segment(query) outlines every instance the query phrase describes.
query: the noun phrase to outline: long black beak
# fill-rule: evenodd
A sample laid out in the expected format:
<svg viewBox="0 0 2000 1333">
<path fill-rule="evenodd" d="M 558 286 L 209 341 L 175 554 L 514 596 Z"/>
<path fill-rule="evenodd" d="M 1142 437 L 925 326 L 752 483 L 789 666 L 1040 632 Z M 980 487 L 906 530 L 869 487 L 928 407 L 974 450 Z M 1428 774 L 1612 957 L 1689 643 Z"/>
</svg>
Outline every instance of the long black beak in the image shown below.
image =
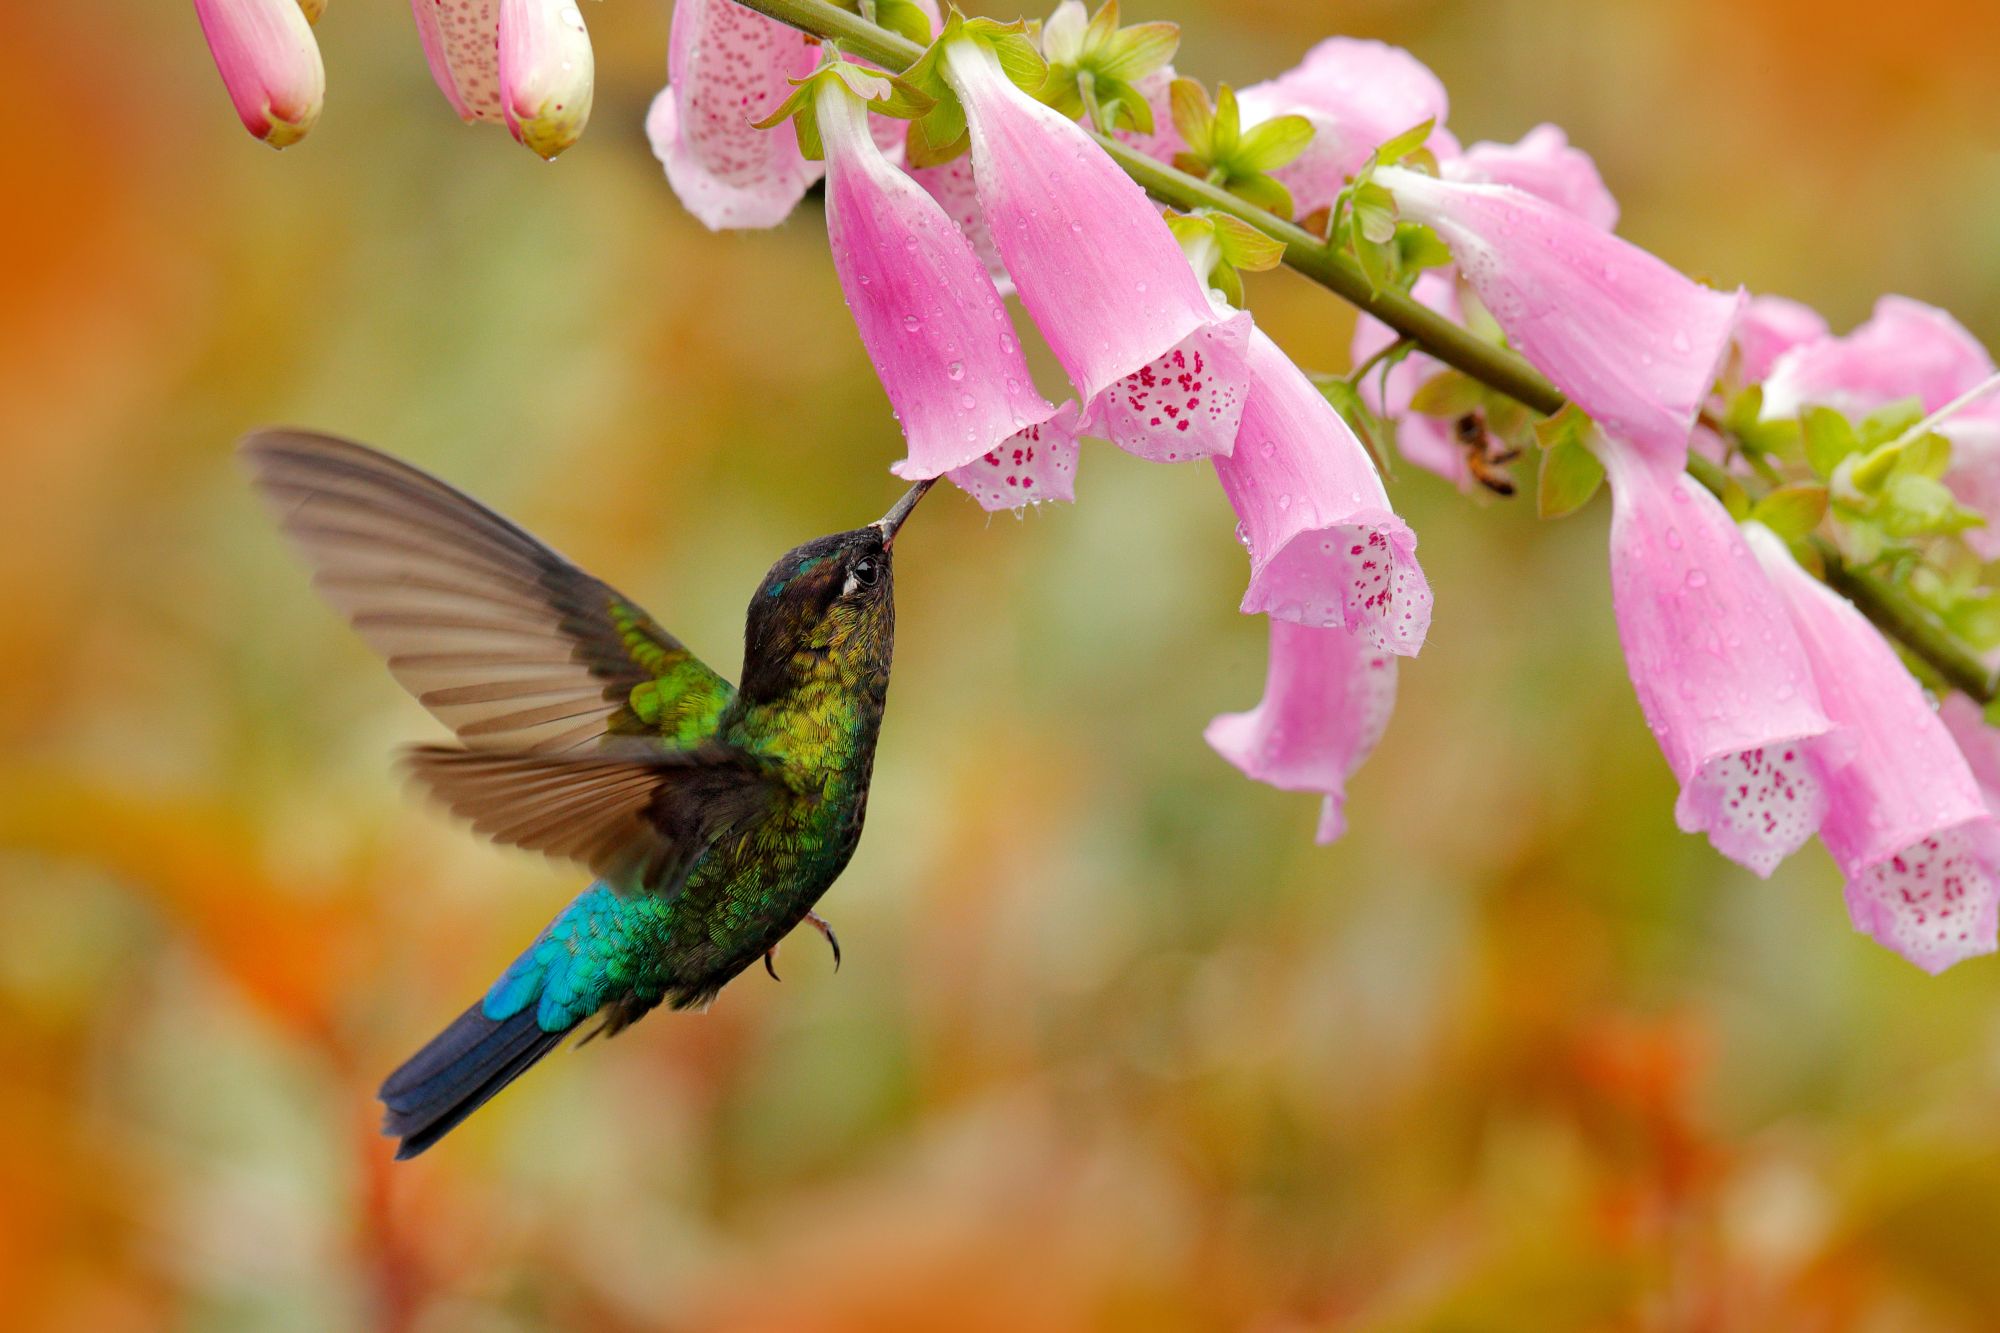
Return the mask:
<svg viewBox="0 0 2000 1333">
<path fill-rule="evenodd" d="M 884 550 L 891 547 L 899 529 L 923 497 L 935 484 L 936 478 L 920 481 L 901 497 L 884 517 L 871 525 L 882 532 Z"/>
</svg>

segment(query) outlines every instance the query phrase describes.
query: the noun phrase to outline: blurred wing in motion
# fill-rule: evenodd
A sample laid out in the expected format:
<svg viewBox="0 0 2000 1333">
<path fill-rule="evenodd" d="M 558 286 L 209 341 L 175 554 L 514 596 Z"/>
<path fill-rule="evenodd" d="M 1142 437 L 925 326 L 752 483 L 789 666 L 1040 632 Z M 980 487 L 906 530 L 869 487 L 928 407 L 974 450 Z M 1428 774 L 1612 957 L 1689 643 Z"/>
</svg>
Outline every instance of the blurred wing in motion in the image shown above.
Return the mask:
<svg viewBox="0 0 2000 1333">
<path fill-rule="evenodd" d="M 435 478 L 366 446 L 310 432 L 271 429 L 251 434 L 241 447 L 260 493 L 313 568 L 316 586 L 380 655 L 400 683 L 469 747 L 543 752 L 573 750 L 610 735 L 655 736 L 684 747 L 710 733 L 734 690 L 628 598 L 577 568 L 505 518 Z"/>
<path fill-rule="evenodd" d="M 781 787 L 735 752 L 713 742 L 687 751 L 664 751 L 645 741 L 615 741 L 588 753 L 504 752 L 424 745 L 408 752 L 409 770 L 433 797 L 497 842 L 574 860 L 588 867 L 620 893 L 647 892 L 671 897 L 701 854 L 721 838 L 745 831 L 773 808 Z"/>
</svg>

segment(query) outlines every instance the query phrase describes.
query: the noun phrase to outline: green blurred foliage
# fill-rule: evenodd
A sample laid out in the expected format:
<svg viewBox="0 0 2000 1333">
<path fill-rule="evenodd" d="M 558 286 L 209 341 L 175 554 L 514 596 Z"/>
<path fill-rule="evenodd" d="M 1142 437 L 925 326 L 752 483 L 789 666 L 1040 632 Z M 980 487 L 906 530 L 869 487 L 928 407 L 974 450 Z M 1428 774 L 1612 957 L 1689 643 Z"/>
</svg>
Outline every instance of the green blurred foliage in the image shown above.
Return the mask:
<svg viewBox="0 0 2000 1333">
<path fill-rule="evenodd" d="M 468 486 L 638 598 L 719 667 L 734 667 L 742 602 L 775 551 L 881 512 L 899 442 L 841 306 L 814 204 L 773 233 L 710 236 L 676 207 L 638 130 L 665 63 L 666 13 L 650 3 L 591 7 L 602 82 L 589 135 L 554 167 L 447 114 L 399 8 L 337 1 L 321 25 L 332 94 L 313 137 L 279 157 L 240 134 L 184 7 L 36 8 L 0 49 L 0 95 L 13 104 L 0 355 L 0 587 L 0 1293 L 19 1328 L 1815 1330 L 1987 1329 L 1999 1304 L 2000 971 L 1972 962 L 1935 981 L 1848 932 L 1833 870 L 1815 849 L 1760 885 L 1672 829 L 1672 786 L 1626 685 L 1607 606 L 1601 507 L 1538 526 L 1530 500 L 1475 502 L 1406 467 L 1394 492 L 1420 533 L 1438 615 L 1387 740 L 1354 783 L 1345 842 L 1312 847 L 1313 801 L 1246 783 L 1200 743 L 1207 717 L 1254 701 L 1262 679 L 1263 625 L 1233 612 L 1246 571 L 1211 476 L 1089 450 L 1075 506 L 988 521 L 961 499 L 933 502 L 902 544 L 900 656 L 867 839 L 825 905 L 848 951 L 836 978 L 814 939 L 790 951 L 782 987 L 749 974 L 706 1015 L 666 1015 L 539 1070 L 427 1159 L 392 1169 L 370 1097 L 377 1078 L 477 992 L 579 884 L 572 872 L 486 847 L 399 792 L 389 754 L 436 729 L 319 602 L 248 496 L 229 446 L 251 424 L 291 421 L 370 439 Z M 1946 304 L 1990 341 L 2000 337 L 2000 175 L 1988 101 L 2000 20 L 1982 0 L 1805 3 L 1369 0 L 1331 11 L 1273 0 L 1186 0 L 1124 17 L 1184 22 L 1183 71 L 1241 86 L 1285 66 L 1334 23 L 1410 46 L 1448 80 L 1460 137 L 1510 139 L 1546 117 L 1599 157 L 1634 238 L 1694 272 L 1810 300 L 1844 328 L 1886 289 Z M 1324 293 L 1280 272 L 1248 279 L 1258 319 L 1310 369 L 1341 370 L 1352 318 Z"/>
</svg>

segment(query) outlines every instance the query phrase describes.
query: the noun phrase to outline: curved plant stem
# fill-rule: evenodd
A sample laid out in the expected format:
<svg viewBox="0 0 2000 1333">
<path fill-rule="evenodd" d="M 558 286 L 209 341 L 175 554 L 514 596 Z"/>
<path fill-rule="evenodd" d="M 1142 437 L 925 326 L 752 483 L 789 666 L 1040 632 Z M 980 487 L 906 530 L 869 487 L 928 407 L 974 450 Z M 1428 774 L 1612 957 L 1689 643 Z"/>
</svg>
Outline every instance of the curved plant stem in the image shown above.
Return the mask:
<svg viewBox="0 0 2000 1333">
<path fill-rule="evenodd" d="M 1286 265 L 1337 294 L 1440 361 L 1546 415 L 1556 415 L 1567 405 L 1563 393 L 1518 355 L 1482 339 L 1398 291 L 1375 289 L 1354 261 L 1305 229 L 1241 200 L 1220 187 L 1148 158 L 1128 145 L 1085 126 L 1108 156 L 1153 197 L 1184 211 L 1202 207 L 1234 216 L 1284 244 Z M 1984 705 L 2000 694 L 2000 674 L 1989 668 L 1934 617 L 1877 576 L 1848 566 L 1830 546 L 1820 543 L 1827 583 L 1845 596 L 1876 625 L 1945 680 Z M 844 49 L 886 69 L 904 71 L 924 53 L 919 45 L 825 0 L 737 0 L 747 7 L 808 33 L 840 42 Z M 1730 478 L 1719 468 L 1691 452 L 1687 470 L 1703 486 L 1719 494 Z"/>
</svg>

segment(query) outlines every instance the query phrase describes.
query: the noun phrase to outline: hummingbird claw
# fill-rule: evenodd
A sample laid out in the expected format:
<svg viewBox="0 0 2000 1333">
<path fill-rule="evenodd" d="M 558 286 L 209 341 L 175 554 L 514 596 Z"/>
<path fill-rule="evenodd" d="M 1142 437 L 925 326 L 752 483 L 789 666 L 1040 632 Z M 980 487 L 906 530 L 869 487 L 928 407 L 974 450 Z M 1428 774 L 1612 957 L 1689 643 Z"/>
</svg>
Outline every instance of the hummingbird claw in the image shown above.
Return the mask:
<svg viewBox="0 0 2000 1333">
<path fill-rule="evenodd" d="M 829 923 L 815 912 L 808 911 L 806 919 L 822 933 L 831 947 L 836 973 L 841 968 L 841 950 L 837 937 Z"/>
<path fill-rule="evenodd" d="M 764 952 L 763 961 L 766 970 L 773 980 L 781 982 L 782 978 L 776 972 L 773 962 L 777 949 L 774 947 Z"/>
</svg>

